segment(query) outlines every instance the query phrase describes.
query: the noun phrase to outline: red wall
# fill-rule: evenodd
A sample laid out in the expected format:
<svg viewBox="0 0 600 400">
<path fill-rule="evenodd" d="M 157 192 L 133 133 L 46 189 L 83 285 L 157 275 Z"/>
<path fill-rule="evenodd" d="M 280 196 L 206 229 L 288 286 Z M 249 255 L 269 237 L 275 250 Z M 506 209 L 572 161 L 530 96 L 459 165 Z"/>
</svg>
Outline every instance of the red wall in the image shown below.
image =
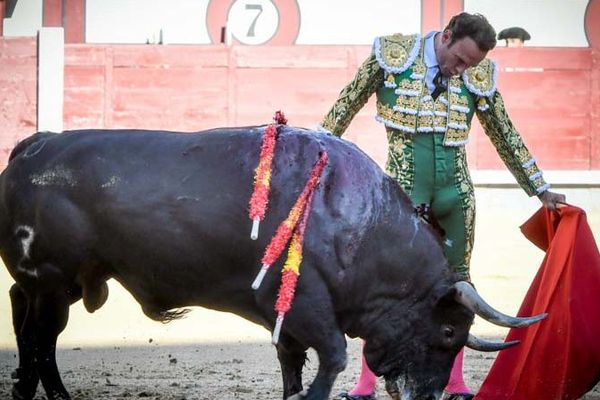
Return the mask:
<svg viewBox="0 0 600 400">
<path fill-rule="evenodd" d="M 89 127 L 136 127 L 193 131 L 218 126 L 268 123 L 275 109 L 283 109 L 292 124 L 313 128 L 335 100 L 340 90 L 351 78 L 371 49 L 367 46 L 291 46 L 287 47 L 207 46 L 113 46 L 67 45 L 66 54 L 65 101 L 65 129 Z M 594 124 L 592 86 L 598 83 L 599 72 L 590 48 L 573 49 L 535 48 L 518 49 L 498 48 L 491 55 L 500 65 L 499 87 L 514 123 L 544 169 L 600 169 L 598 153 L 600 132 Z M 383 127 L 374 121 L 374 97 L 351 125 L 346 137 L 356 142 L 380 163 L 385 163 L 386 141 Z M 477 122 L 469 146 L 470 166 L 475 169 L 502 169 L 502 164 Z"/>
<path fill-rule="evenodd" d="M 371 49 L 367 46 L 279 46 L 249 47 L 245 46 L 109 45 L 65 44 L 64 129 L 128 127 L 192 131 L 220 126 L 270 123 L 274 110 L 283 109 L 292 125 L 314 127 L 335 100 L 340 90 L 351 78 Z M 498 48 L 490 55 L 500 64 L 499 86 L 514 122 L 544 169 L 600 169 L 600 140 L 599 95 L 600 83 L 599 54 L 591 49 L 526 48 L 518 49 Z M 0 114 L 3 130 L 0 136 L 1 164 L 5 164 L 7 153 L 17 140 L 36 130 L 36 52 L 34 39 L 0 39 Z M 345 137 L 354 141 L 382 165 L 386 157 L 386 140 L 383 127 L 374 121 L 374 97 L 356 118 Z M 479 127 L 475 125 L 469 147 L 471 169 L 503 169 L 501 162 Z"/>
<path fill-rule="evenodd" d="M 599 110 L 592 105 L 597 101 L 598 91 L 592 90 L 592 83 L 600 77 L 599 65 L 593 62 L 593 51 L 588 48 L 532 48 L 520 49 L 498 48 L 491 53 L 491 57 L 496 60 L 501 69 L 499 76 L 499 87 L 513 122 L 524 138 L 528 146 L 543 168 L 548 169 L 570 169 L 583 170 L 600 168 L 598 145 L 600 138 L 600 129 L 592 126 Z M 501 169 L 502 163 L 477 123 L 474 139 L 469 145 L 469 154 L 477 169 Z"/>
<path fill-rule="evenodd" d="M 37 106 L 37 83 L 36 76 L 37 66 L 36 43 L 35 39 L 27 38 L 6 39 L 0 36 L 0 167 L 4 167 L 10 151 L 19 139 L 35 131 L 37 122 L 36 114 Z"/>
</svg>

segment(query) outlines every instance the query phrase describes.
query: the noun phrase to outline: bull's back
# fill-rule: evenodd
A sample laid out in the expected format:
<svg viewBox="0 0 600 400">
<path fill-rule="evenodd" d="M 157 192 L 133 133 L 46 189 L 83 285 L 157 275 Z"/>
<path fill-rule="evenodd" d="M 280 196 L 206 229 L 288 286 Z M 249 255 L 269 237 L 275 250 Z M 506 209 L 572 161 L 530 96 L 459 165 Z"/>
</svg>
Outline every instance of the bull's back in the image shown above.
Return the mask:
<svg viewBox="0 0 600 400">
<path fill-rule="evenodd" d="M 259 159 L 263 127 L 214 130 L 202 133 L 188 134 L 148 131 L 76 131 L 55 135 L 38 135 L 16 149 L 2 179 L 2 203 L 9 218 L 1 223 L 9 236 L 18 226 L 29 226 L 37 233 L 31 256 L 66 260 L 67 268 L 76 274 L 81 265 L 101 265 L 101 272 L 120 280 L 142 303 L 153 303 L 162 308 L 210 302 L 217 308 L 227 308 L 226 302 L 245 302 L 247 298 L 222 299 L 224 293 L 230 292 L 250 296 L 248 284 L 254 277 L 264 250 L 279 223 L 286 218 L 321 151 L 326 150 L 330 155 L 330 163 L 323 178 L 324 188 L 314 202 L 316 224 L 312 226 L 313 237 L 329 237 L 341 229 L 352 230 L 369 218 L 362 212 L 341 216 L 351 209 L 365 210 L 373 205 L 368 188 L 371 180 L 374 193 L 382 176 L 378 168 L 353 146 L 332 137 L 286 128 L 281 132 L 276 149 L 267 216 L 261 227 L 259 240 L 251 242 L 248 204 L 253 186 L 253 173 Z M 354 193 L 358 187 L 368 187 L 361 193 Z M 332 219 L 340 216 L 337 226 Z"/>
<path fill-rule="evenodd" d="M 94 247 L 94 251 L 106 258 L 122 249 L 115 242 L 133 246 L 131 253 L 144 252 L 151 248 L 158 259 L 166 247 L 181 249 L 195 240 L 195 246 L 202 246 L 202 239 L 210 230 L 217 231 L 216 222 L 220 220 L 224 224 L 244 214 L 248 195 L 252 182 L 250 163 L 254 157 L 247 152 L 252 146 L 249 142 L 259 139 L 256 135 L 241 135 L 229 133 L 185 134 L 145 131 L 75 131 L 37 139 L 17 150 L 3 176 L 4 198 L 12 216 L 11 225 L 35 226 L 54 233 L 59 242 L 65 231 L 76 231 L 87 236 L 83 240 Z M 120 254 L 121 267 L 128 267 Z M 39 210 L 49 210 L 41 216 Z"/>
</svg>

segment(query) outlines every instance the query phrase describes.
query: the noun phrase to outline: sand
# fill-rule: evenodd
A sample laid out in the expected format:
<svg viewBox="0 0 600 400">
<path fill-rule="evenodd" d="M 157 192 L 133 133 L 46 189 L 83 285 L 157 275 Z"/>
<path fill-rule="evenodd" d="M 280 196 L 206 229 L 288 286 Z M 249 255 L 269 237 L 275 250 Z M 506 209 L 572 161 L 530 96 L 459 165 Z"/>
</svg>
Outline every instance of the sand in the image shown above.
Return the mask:
<svg viewBox="0 0 600 400">
<path fill-rule="evenodd" d="M 275 351 L 269 342 L 248 343 L 206 344 L 177 346 L 152 344 L 136 347 L 85 347 L 59 350 L 57 359 L 60 365 L 64 381 L 74 400 L 143 398 L 159 400 L 247 399 L 268 400 L 281 398 L 281 380 Z M 466 350 L 465 376 L 470 386 L 475 389 L 480 385 L 496 355 Z M 360 363 L 359 354 L 361 342 L 353 339 L 349 343 L 349 361 L 347 369 L 338 378 L 334 387 L 333 395 L 351 387 Z M 0 373 L 2 380 L 0 386 L 0 399 L 9 399 L 11 380 L 7 379 L 13 367 L 15 353 L 10 351 L 0 351 Z M 315 353 L 310 352 L 303 381 L 308 384 L 316 372 L 317 361 Z M 588 400 L 600 400 L 600 387 L 583 397 Z M 384 389 L 383 379 L 378 384 L 378 398 L 389 399 Z M 42 392 L 38 390 L 37 400 L 46 399 Z"/>
<path fill-rule="evenodd" d="M 165 326 L 143 317 L 139 308 L 115 283 L 111 283 L 111 292 L 107 305 L 93 315 L 86 314 L 81 304 L 73 305 L 69 325 L 59 340 L 58 363 L 66 386 L 75 399 L 125 399 L 140 398 L 174 400 L 209 399 L 281 399 L 281 380 L 276 355 L 266 331 L 231 315 L 196 309 L 185 319 Z M 515 313 L 543 257 L 543 253 L 521 237 L 517 227 L 540 206 L 536 199 L 528 199 L 517 189 L 477 189 L 478 211 L 477 239 L 472 264 L 472 277 L 480 293 L 497 308 L 508 313 Z M 10 319 L 7 291 L 12 282 L 2 268 L 0 277 L 0 399 L 9 399 L 12 382 L 10 375 L 17 365 L 16 352 Z M 600 214 L 599 189 L 564 190 L 571 202 L 584 208 L 597 240 L 600 236 Z M 495 353 L 482 353 L 466 350 L 465 375 L 469 385 L 477 390 L 495 358 Z M 348 368 L 337 379 L 332 394 L 351 387 L 359 368 L 360 340 L 348 340 Z M 502 340 L 507 331 L 477 319 L 471 332 L 486 338 Z M 316 372 L 317 356 L 311 352 L 305 369 L 304 382 L 308 384 Z M 583 399 L 600 400 L 600 388 L 596 388 Z M 386 399 L 383 382 L 379 382 L 378 393 L 380 399 Z M 46 398 L 40 388 L 36 400 Z"/>
</svg>

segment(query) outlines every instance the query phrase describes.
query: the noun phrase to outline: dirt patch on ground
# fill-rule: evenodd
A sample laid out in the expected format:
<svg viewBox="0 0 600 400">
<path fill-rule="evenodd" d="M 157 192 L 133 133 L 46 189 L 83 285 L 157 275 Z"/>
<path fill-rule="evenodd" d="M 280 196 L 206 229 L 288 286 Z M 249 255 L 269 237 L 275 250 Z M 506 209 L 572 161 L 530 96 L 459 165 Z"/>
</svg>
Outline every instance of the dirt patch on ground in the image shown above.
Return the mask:
<svg viewBox="0 0 600 400">
<path fill-rule="evenodd" d="M 273 347 L 268 343 L 230 343 L 226 344 L 171 346 L 151 344 L 138 347 L 86 348 L 63 349 L 58 352 L 58 360 L 65 384 L 75 400 L 107 399 L 128 400 L 134 398 L 144 398 L 158 400 L 187 400 L 244 399 L 270 400 L 281 398 L 281 381 L 278 362 Z M 471 388 L 477 389 L 486 375 L 495 357 L 493 353 L 487 354 L 466 350 L 465 375 Z M 332 395 L 352 386 L 360 364 L 360 340 L 350 340 L 348 349 L 349 363 L 347 369 L 337 379 Z M 0 356 L 0 399 L 9 399 L 12 382 L 9 377 L 17 362 L 15 351 L 1 351 Z M 307 385 L 316 373 L 317 361 L 315 353 L 311 352 L 305 370 L 304 380 Z M 583 397 L 587 400 L 600 400 L 600 387 Z M 385 392 L 383 382 L 378 383 L 378 398 L 383 399 L 389 398 Z M 36 400 L 46 399 L 40 388 Z"/>
<path fill-rule="evenodd" d="M 148 398 L 159 400 L 226 399 L 281 399 L 282 384 L 276 355 L 265 331 L 247 324 L 230 324 L 232 317 L 195 311 L 185 320 L 177 321 L 159 330 L 142 316 L 137 304 L 111 286 L 111 293 L 107 305 L 90 317 L 79 304 L 72 308 L 69 325 L 58 341 L 64 347 L 58 351 L 58 362 L 66 386 L 75 400 Z M 543 258 L 544 254 L 520 235 L 518 228 L 540 205 L 537 199 L 526 199 L 520 190 L 479 190 L 477 194 L 478 207 L 477 238 L 471 266 L 472 278 L 479 292 L 498 309 L 510 314 L 515 314 Z M 0 297 L 0 338 L 8 350 L 0 351 L 0 399 L 10 399 L 11 373 L 17 365 L 17 360 L 7 295 Z M 569 201 L 584 208 L 588 214 L 588 220 L 598 240 L 600 236 L 600 189 L 566 192 Z M 478 389 L 495 358 L 495 353 L 481 353 L 466 350 L 465 376 L 472 389 Z M 359 371 L 361 340 L 350 340 L 348 348 L 348 367 L 337 379 L 332 395 L 351 388 Z M 507 331 L 477 320 L 471 331 L 481 337 L 501 340 Z M 307 385 L 316 374 L 317 356 L 311 351 L 303 380 Z M 11 281 L 0 264 L 0 292 L 7 293 Z M 167 336 L 176 342 L 193 338 L 201 344 L 175 346 L 164 343 Z M 583 399 L 600 400 L 600 388 L 596 387 Z M 388 398 L 380 381 L 378 394 L 380 399 Z M 99 342 L 118 344 L 95 348 L 89 344 Z M 228 343 L 208 344 L 205 339 L 214 342 L 215 338 Z M 40 389 L 36 400 L 45 399 Z M 132 347 L 135 340 L 142 346 Z M 155 339 L 149 344 L 148 337 Z"/>
</svg>

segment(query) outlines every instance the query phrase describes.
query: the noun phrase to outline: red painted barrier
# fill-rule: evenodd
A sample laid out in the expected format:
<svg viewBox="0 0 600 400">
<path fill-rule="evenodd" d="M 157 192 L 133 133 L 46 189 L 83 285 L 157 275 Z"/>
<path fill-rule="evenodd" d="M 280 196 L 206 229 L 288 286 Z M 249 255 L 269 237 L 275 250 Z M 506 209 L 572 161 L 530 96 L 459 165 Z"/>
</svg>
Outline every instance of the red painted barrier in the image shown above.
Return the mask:
<svg viewBox="0 0 600 400">
<path fill-rule="evenodd" d="M 0 38 L 0 167 L 4 168 L 11 150 L 19 139 L 35 131 L 37 122 L 36 112 L 37 108 L 37 83 L 36 72 L 37 68 L 36 41 L 30 38 L 20 38 L 10 39 Z"/>
<path fill-rule="evenodd" d="M 592 103 L 593 99 L 591 87 L 592 77 L 599 72 L 593 68 L 592 50 L 588 48 L 497 48 L 489 56 L 497 61 L 499 68 L 499 87 L 512 120 L 543 169 L 561 169 L 584 170 L 592 169 L 591 149 L 593 141 L 600 136 L 600 130 L 592 130 Z M 502 163 L 477 123 L 473 130 L 474 135 L 468 151 L 472 167 L 479 169 L 502 169 Z"/>
<path fill-rule="evenodd" d="M 367 46 L 263 46 L 113 45 L 65 44 L 64 129 L 93 128 L 147 128 L 192 131 L 227 125 L 267 124 L 276 109 L 284 110 L 292 125 L 315 127 L 371 49 Z M 517 49 L 499 48 L 490 53 L 500 66 L 499 87 L 513 121 L 543 169 L 568 169 L 579 170 L 600 169 L 600 97 L 591 95 L 600 92 L 599 52 L 589 48 L 531 48 Z M 36 56 L 35 41 L 31 39 L 9 39 L 1 37 L 0 42 L 0 81 L 0 120 L 4 129 L 0 138 L 2 165 L 15 140 L 34 131 L 36 123 Z M 375 110 L 373 97 L 365 108 L 357 115 L 345 137 L 355 142 L 383 166 L 386 158 L 386 139 L 383 127 L 374 121 Z M 473 129 L 468 153 L 471 169 L 503 169 L 502 163 L 476 122 Z"/>
</svg>

